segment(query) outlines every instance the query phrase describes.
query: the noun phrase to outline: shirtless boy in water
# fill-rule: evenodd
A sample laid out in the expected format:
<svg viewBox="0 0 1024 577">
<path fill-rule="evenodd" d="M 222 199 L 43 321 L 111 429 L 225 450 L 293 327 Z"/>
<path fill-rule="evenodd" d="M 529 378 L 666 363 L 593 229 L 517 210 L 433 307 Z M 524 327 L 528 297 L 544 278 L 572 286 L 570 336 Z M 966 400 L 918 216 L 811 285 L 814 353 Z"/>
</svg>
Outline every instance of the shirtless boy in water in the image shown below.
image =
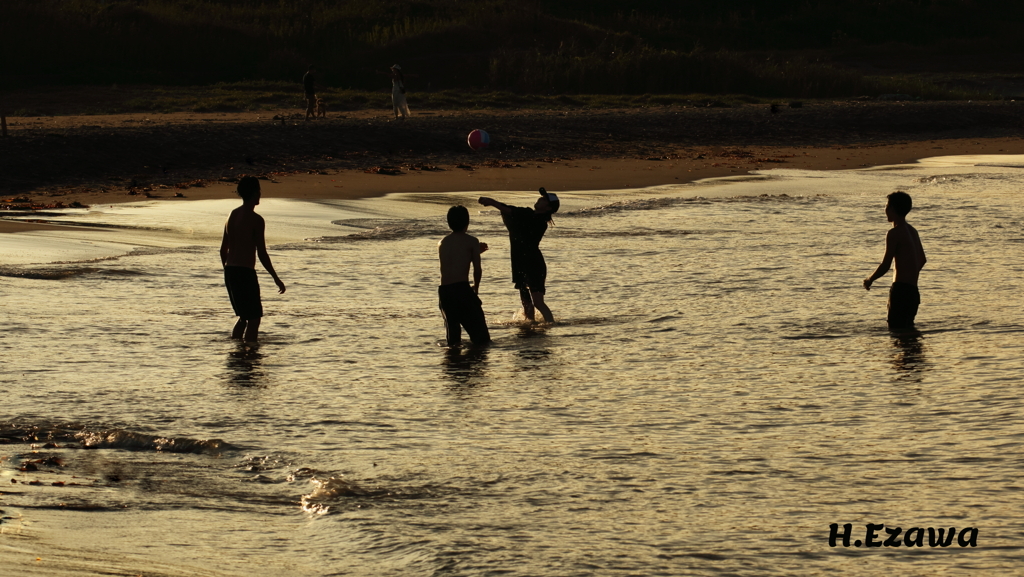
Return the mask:
<svg viewBox="0 0 1024 577">
<path fill-rule="evenodd" d="M 447 220 L 452 232 L 438 243 L 438 253 L 440 262 L 441 280 L 438 288 L 439 304 L 445 322 L 448 347 L 458 347 L 461 340 L 461 328 L 464 327 L 474 345 L 484 345 L 491 341 L 480 299 L 477 295 L 482 275 L 480 254 L 487 250 L 487 245 L 476 238 L 467 234 L 469 219 L 469 210 L 462 206 L 455 206 L 448 209 Z M 468 279 L 470 264 L 473 268 L 473 283 L 471 287 Z"/>
<path fill-rule="evenodd" d="M 263 311 L 255 266 L 256 256 L 274 279 L 280 294 L 287 290 L 274 269 L 265 245 L 265 220 L 253 210 L 260 201 L 261 193 L 258 178 L 246 176 L 239 180 L 237 191 L 244 204 L 232 211 L 225 225 L 220 254 L 225 276 L 225 281 L 231 303 L 238 318 L 232 332 L 232 338 L 253 342 L 257 341 L 259 328 Z"/>
<path fill-rule="evenodd" d="M 886 247 L 883 259 L 872 275 L 863 280 L 864 289 L 870 290 L 873 281 L 884 275 L 895 259 L 896 270 L 889 296 L 887 321 L 890 329 L 903 329 L 912 328 L 920 302 L 920 297 L 917 285 L 920 271 L 927 261 L 917 230 L 906 222 L 906 216 L 912 208 L 912 199 L 906 192 L 898 191 L 889 195 L 885 209 L 886 219 L 892 223 L 892 228 L 886 233 Z"/>
</svg>

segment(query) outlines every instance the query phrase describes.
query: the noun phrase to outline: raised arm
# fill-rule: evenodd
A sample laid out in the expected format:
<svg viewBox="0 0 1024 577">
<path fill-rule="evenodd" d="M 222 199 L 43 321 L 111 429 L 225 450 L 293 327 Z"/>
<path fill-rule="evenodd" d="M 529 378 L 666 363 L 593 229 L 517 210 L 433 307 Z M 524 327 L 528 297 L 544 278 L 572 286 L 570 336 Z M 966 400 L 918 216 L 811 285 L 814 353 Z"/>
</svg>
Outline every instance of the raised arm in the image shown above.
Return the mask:
<svg viewBox="0 0 1024 577">
<path fill-rule="evenodd" d="M 287 289 L 275 271 L 266 247 L 265 238 L 265 222 L 260 216 L 255 227 L 255 240 L 257 255 L 261 263 L 273 278 L 279 290 L 279 294 L 283 294 Z"/>
<path fill-rule="evenodd" d="M 502 214 L 507 214 L 511 211 L 512 207 L 488 197 L 482 197 L 477 201 L 481 204 L 485 206 L 489 206 L 497 208 Z"/>
<path fill-rule="evenodd" d="M 873 273 L 863 281 L 863 285 L 866 290 L 869 290 L 873 282 L 885 274 L 890 269 L 896 250 L 896 241 L 893 232 L 896 229 L 890 229 L 886 235 L 886 246 L 885 253 L 881 262 Z"/>
</svg>

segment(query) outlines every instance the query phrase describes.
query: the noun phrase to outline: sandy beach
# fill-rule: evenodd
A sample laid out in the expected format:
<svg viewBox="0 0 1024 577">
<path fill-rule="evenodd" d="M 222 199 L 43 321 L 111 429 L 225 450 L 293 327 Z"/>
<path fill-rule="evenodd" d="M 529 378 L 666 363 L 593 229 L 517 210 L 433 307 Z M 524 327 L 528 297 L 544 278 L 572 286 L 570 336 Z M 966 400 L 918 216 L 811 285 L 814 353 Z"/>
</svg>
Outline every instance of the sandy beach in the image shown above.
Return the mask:
<svg viewBox="0 0 1024 577">
<path fill-rule="evenodd" d="M 779 108 L 776 114 L 763 104 L 731 108 L 664 107 L 623 110 L 484 110 L 463 112 L 418 110 L 410 121 L 393 121 L 388 110 L 336 111 L 325 120 L 306 121 L 292 109 L 273 112 L 136 114 L 8 118 L 9 137 L 0 139 L 0 215 L 40 214 L 36 222 L 16 222 L 0 217 L 0 232 L 16 232 L 49 227 L 44 209 L 156 199 L 177 200 L 231 198 L 239 175 L 254 174 L 264 179 L 264 196 L 292 198 L 364 198 L 398 192 L 531 190 L 543 186 L 552 191 L 638 188 L 742 174 L 755 169 L 784 167 L 817 170 L 837 170 L 906 163 L 933 156 L 1024 153 L 1024 142 L 1017 136 L 1024 121 L 1024 108 L 1012 102 L 819 102 Z M 493 145 L 483 151 L 472 151 L 464 138 L 475 127 L 490 131 Z"/>
</svg>

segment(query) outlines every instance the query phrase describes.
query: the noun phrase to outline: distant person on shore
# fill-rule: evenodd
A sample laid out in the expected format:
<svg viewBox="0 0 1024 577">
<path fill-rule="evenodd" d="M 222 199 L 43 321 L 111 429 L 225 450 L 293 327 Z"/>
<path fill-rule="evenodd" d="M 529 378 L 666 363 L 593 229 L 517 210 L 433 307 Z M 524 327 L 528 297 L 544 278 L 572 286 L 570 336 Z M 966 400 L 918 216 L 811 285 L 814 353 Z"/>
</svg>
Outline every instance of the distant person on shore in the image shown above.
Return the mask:
<svg viewBox="0 0 1024 577">
<path fill-rule="evenodd" d="M 316 85 L 315 76 L 316 68 L 311 64 L 303 77 L 303 82 L 306 104 L 306 119 L 315 118 L 316 95 L 315 92 Z"/>
<path fill-rule="evenodd" d="M 887 320 L 890 330 L 901 330 L 913 328 L 920 301 L 918 286 L 919 273 L 927 261 L 918 232 L 905 220 L 912 207 L 912 199 L 906 192 L 898 191 L 889 195 L 885 210 L 887 220 L 892 223 L 892 228 L 886 233 L 886 247 L 882 261 L 873 273 L 863 281 L 864 288 L 870 290 L 872 283 L 886 273 L 895 260 L 895 276 L 889 292 Z"/>
<path fill-rule="evenodd" d="M 491 341 L 478 291 L 482 276 L 481 253 L 487 250 L 487 245 L 467 233 L 470 218 L 468 209 L 461 205 L 451 207 L 447 214 L 447 222 L 452 231 L 438 243 L 441 279 L 438 289 L 439 305 L 445 322 L 447 343 L 450 348 L 459 347 L 461 340 L 461 328 L 465 328 L 474 345 L 485 345 Z M 473 286 L 467 281 L 471 264 L 473 269 Z"/>
<path fill-rule="evenodd" d="M 404 76 L 399 65 L 395 64 L 390 69 L 390 75 L 393 85 L 392 95 L 395 118 L 397 120 L 400 114 L 403 120 L 411 115 L 406 99 L 406 90 L 404 84 Z"/>
<path fill-rule="evenodd" d="M 240 179 L 237 190 L 244 203 L 231 212 L 225 225 L 220 254 L 225 276 L 225 283 L 234 312 L 239 317 L 232 331 L 232 338 L 241 339 L 247 342 L 256 342 L 263 311 L 255 266 L 256 256 L 274 280 L 281 294 L 287 289 L 274 270 L 265 242 L 265 220 L 253 210 L 260 203 L 261 193 L 258 179 L 250 175 Z"/>
<path fill-rule="evenodd" d="M 530 322 L 535 322 L 535 310 L 539 310 L 547 323 L 555 322 L 553 316 L 545 301 L 547 268 L 539 245 L 552 219 L 552 215 L 559 210 L 560 202 L 556 195 L 539 188 L 540 198 L 536 202 L 533 209 L 511 206 L 486 197 L 481 197 L 478 202 L 483 205 L 497 208 L 501 213 L 503 221 L 509 233 L 510 241 L 512 279 L 520 294 L 524 315 Z"/>
</svg>

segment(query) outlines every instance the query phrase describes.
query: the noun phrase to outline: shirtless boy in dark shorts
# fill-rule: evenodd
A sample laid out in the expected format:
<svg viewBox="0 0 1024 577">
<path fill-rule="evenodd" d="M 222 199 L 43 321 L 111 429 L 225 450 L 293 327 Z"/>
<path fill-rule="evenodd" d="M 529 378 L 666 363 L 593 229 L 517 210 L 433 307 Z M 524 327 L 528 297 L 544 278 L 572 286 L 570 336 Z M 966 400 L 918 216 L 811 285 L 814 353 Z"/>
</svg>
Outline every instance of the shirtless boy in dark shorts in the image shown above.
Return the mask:
<svg viewBox="0 0 1024 577">
<path fill-rule="evenodd" d="M 232 338 L 253 342 L 257 341 L 259 328 L 263 311 L 255 266 L 256 256 L 270 274 L 279 289 L 279 293 L 285 293 L 285 286 L 273 268 L 265 243 L 265 220 L 253 210 L 260 201 L 261 193 L 258 178 L 247 176 L 240 179 L 237 190 L 243 201 L 242 205 L 232 211 L 225 225 L 220 254 L 225 276 L 225 281 L 231 303 L 235 313 L 239 317 L 232 331 Z"/>
<path fill-rule="evenodd" d="M 441 279 L 438 289 L 439 305 L 445 322 L 448 347 L 458 347 L 461 340 L 461 328 L 465 328 L 474 345 L 483 345 L 491 342 L 478 291 L 482 275 L 480 255 L 487 250 L 487 245 L 467 233 L 469 218 L 469 210 L 462 206 L 455 206 L 448 209 L 447 220 L 452 232 L 438 243 Z M 473 268 L 473 282 L 472 287 L 467 279 L 471 264 Z"/>
<path fill-rule="evenodd" d="M 895 259 L 895 274 L 889 295 L 887 320 L 890 330 L 912 329 L 920 301 L 918 286 L 919 273 L 927 261 L 917 230 L 906 222 L 906 216 L 912 208 L 912 199 L 906 192 L 898 191 L 889 195 L 885 210 L 888 221 L 892 223 L 892 228 L 886 233 L 886 248 L 882 261 L 873 273 L 862 282 L 866 290 L 870 290 L 873 281 L 884 275 Z"/>
</svg>

